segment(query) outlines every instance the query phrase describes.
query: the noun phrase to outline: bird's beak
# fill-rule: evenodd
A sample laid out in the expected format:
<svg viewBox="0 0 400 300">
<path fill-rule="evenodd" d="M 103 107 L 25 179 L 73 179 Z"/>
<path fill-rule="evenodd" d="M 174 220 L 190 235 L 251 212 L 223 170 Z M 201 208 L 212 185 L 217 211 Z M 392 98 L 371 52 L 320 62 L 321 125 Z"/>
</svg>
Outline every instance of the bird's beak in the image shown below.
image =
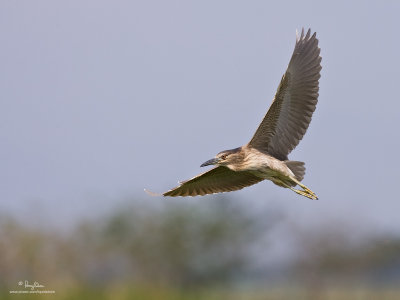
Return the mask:
<svg viewBox="0 0 400 300">
<path fill-rule="evenodd" d="M 220 159 L 216 158 L 212 158 L 214 159 L 211 159 L 203 163 L 200 167 L 202 167 L 210 165 L 214 165 L 218 163 Z"/>
</svg>

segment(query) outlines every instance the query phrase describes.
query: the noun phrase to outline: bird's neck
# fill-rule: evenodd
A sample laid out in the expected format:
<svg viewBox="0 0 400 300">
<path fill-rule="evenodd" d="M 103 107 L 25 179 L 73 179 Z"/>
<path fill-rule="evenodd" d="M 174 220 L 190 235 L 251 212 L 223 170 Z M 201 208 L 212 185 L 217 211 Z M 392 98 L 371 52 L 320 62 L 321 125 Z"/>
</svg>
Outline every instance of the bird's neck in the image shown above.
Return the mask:
<svg viewBox="0 0 400 300">
<path fill-rule="evenodd" d="M 240 155 L 237 155 L 236 159 L 231 164 L 227 165 L 231 170 L 236 171 L 252 171 L 257 170 L 266 163 L 264 160 L 265 155 L 257 150 L 253 148 L 247 147 L 242 147 L 241 152 L 240 150 Z"/>
</svg>

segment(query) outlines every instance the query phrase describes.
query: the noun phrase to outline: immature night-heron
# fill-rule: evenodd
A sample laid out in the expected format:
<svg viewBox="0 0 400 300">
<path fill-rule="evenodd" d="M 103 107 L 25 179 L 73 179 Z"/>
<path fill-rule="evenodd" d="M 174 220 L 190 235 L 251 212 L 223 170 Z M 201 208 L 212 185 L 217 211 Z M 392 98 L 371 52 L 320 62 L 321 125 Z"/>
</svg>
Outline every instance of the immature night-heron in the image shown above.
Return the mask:
<svg viewBox="0 0 400 300">
<path fill-rule="evenodd" d="M 274 99 L 266 115 L 249 143 L 236 149 L 221 151 L 216 157 L 205 162 L 200 166 L 216 165 L 216 167 L 189 180 L 183 182 L 177 187 L 164 193 L 163 196 L 194 196 L 239 190 L 267 179 L 282 187 L 288 188 L 297 193 L 311 199 L 318 199 L 315 193 L 301 183 L 305 173 L 304 162 L 288 160 L 288 155 L 298 144 L 304 135 L 309 125 L 318 100 L 319 82 L 321 66 L 320 50 L 318 46 L 318 40 L 315 33 L 311 36 L 310 28 L 305 36 L 303 28 L 300 37 L 297 35 L 294 51 L 285 74 L 283 75 Z M 302 189 L 298 190 L 293 187 L 299 185 Z"/>
</svg>

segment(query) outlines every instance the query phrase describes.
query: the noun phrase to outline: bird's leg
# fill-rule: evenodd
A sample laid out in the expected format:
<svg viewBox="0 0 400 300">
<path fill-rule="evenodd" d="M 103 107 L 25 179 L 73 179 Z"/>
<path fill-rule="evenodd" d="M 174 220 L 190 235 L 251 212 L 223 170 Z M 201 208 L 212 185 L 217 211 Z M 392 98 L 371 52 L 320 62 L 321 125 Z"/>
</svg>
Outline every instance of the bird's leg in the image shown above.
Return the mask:
<svg viewBox="0 0 400 300">
<path fill-rule="evenodd" d="M 285 183 L 283 183 L 284 185 L 285 186 L 293 191 L 298 194 L 306 197 L 313 200 L 318 200 L 318 198 L 314 193 L 310 193 L 306 190 L 298 190 L 289 185 Z"/>
<path fill-rule="evenodd" d="M 318 199 L 315 193 L 312 191 L 306 186 L 294 178 L 292 176 L 291 179 L 305 191 L 310 194 L 314 196 Z"/>
</svg>

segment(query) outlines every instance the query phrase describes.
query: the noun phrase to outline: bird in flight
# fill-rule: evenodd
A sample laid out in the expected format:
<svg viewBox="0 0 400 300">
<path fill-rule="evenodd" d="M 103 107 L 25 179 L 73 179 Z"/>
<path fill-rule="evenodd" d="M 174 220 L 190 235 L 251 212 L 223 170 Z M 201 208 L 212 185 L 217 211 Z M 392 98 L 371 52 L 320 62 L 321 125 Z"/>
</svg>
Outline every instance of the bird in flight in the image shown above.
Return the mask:
<svg viewBox="0 0 400 300">
<path fill-rule="evenodd" d="M 201 167 L 212 165 L 216 167 L 189 180 L 181 182 L 179 186 L 161 194 L 165 196 L 200 196 L 217 193 L 235 191 L 255 184 L 267 179 L 279 186 L 290 189 L 298 194 L 314 200 L 318 199 L 315 193 L 301 183 L 305 174 L 304 162 L 288 160 L 288 155 L 298 144 L 303 137 L 309 125 L 318 100 L 319 84 L 321 65 L 320 50 L 316 33 L 312 34 L 310 28 L 305 35 L 303 28 L 300 36 L 296 32 L 296 44 L 288 67 L 279 84 L 276 94 L 268 111 L 249 143 L 237 148 L 220 152 L 213 158 L 203 163 Z M 295 189 L 296 185 L 302 189 Z"/>
</svg>

